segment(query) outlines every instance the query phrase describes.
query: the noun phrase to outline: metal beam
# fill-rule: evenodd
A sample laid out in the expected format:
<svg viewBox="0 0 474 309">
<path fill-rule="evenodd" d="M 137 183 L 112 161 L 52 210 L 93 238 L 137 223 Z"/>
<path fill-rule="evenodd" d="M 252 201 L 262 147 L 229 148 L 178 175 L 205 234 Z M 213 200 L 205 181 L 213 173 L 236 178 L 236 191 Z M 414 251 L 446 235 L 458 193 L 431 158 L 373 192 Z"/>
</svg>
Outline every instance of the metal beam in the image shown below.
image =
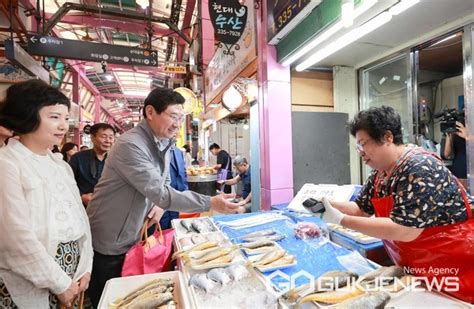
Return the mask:
<svg viewBox="0 0 474 309">
<path fill-rule="evenodd" d="M 48 34 L 53 28 L 69 11 L 74 10 L 98 14 L 104 15 L 108 15 L 118 17 L 137 20 L 150 20 L 151 22 L 160 23 L 166 24 L 169 28 L 175 32 L 185 40 L 189 45 L 191 42 L 190 38 L 185 35 L 181 30 L 179 30 L 175 23 L 172 23 L 170 19 L 162 17 L 153 16 L 149 17 L 137 12 L 121 10 L 113 8 L 100 8 L 97 6 L 85 5 L 67 2 L 66 2 L 56 11 L 48 22 L 45 26 L 44 34 Z"/>
<path fill-rule="evenodd" d="M 114 29 L 118 29 L 123 32 L 135 33 L 139 34 L 143 34 L 147 33 L 147 25 L 143 23 L 138 23 L 127 20 L 122 20 L 115 18 L 106 18 L 104 17 L 100 18 L 94 17 L 90 15 L 67 15 L 62 18 L 59 22 L 64 23 L 75 25 L 80 25 L 86 27 L 96 27 Z M 155 25 L 152 30 L 155 35 L 166 36 L 177 36 L 177 34 L 173 31 L 163 27 L 159 27 Z M 47 20 L 51 20 L 54 14 L 48 13 L 45 14 Z"/>
</svg>

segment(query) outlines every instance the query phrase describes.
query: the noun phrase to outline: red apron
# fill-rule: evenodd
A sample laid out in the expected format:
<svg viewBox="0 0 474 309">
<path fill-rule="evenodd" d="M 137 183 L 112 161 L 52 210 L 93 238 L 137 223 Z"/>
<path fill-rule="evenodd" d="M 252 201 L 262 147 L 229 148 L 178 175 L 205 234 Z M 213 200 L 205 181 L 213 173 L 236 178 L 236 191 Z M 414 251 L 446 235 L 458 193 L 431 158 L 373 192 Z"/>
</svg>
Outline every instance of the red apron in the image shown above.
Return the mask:
<svg viewBox="0 0 474 309">
<path fill-rule="evenodd" d="M 439 284 L 445 277 L 459 277 L 459 291 L 452 291 L 453 285 L 445 280 L 444 292 L 469 303 L 474 303 L 474 222 L 469 202 L 465 190 L 457 180 L 460 187 L 468 216 L 468 220 L 460 223 L 443 226 L 425 228 L 423 232 L 414 240 L 409 242 L 383 240 L 387 252 L 395 264 L 399 266 L 412 269 L 411 274 L 426 277 L 430 280 L 436 277 Z M 378 197 L 378 187 L 381 182 L 377 174 L 374 187 L 374 196 L 371 200 L 374 207 L 376 217 L 390 217 L 394 202 L 391 189 L 388 197 Z M 453 269 L 459 270 L 457 275 L 447 272 L 446 275 L 435 271 Z M 408 154 L 401 163 L 397 165 L 396 169 L 413 154 Z"/>
</svg>

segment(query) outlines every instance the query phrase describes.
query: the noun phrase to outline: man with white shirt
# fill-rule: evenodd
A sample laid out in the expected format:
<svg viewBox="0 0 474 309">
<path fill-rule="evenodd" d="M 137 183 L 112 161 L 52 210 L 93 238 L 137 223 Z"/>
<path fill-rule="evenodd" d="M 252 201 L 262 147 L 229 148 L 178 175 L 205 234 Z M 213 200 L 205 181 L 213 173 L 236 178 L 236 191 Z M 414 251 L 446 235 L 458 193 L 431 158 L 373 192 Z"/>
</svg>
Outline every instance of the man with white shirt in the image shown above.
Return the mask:
<svg viewBox="0 0 474 309">
<path fill-rule="evenodd" d="M 170 89 L 156 88 L 145 99 L 143 112 L 144 118 L 136 127 L 119 137 L 109 153 L 100 179 L 87 209 L 91 226 L 94 251 L 94 262 L 89 292 L 93 305 L 97 307 L 105 282 L 111 278 L 120 276 L 126 252 L 139 240 L 140 229 L 146 217 L 152 219 L 153 224 L 158 222 L 164 210 L 171 210 L 183 212 L 204 212 L 213 209 L 221 213 L 237 212 L 238 205 L 225 200 L 230 196 L 222 195 L 212 197 L 189 191 L 179 192 L 171 187 L 169 174 L 170 158 L 169 151 L 174 142 L 172 138 L 178 131 L 185 116 L 182 105 L 185 100 L 180 94 Z"/>
</svg>

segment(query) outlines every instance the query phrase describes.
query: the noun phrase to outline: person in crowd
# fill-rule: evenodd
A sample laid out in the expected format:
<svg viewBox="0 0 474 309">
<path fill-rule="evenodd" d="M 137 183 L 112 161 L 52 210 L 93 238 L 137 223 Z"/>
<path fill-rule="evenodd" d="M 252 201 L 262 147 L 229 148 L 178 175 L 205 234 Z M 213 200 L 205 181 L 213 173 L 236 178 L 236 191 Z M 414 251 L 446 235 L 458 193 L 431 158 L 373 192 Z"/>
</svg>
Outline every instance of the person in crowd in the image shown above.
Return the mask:
<svg viewBox="0 0 474 309">
<path fill-rule="evenodd" d="M 443 154 L 445 158 L 452 158 L 452 165 L 448 167 L 452 173 L 463 182 L 465 182 L 467 178 L 467 165 L 466 146 L 466 142 L 468 135 L 467 130 L 465 126 L 462 122 L 456 122 L 456 127 L 457 131 L 453 133 L 446 133 L 446 139 L 445 146 Z"/>
<path fill-rule="evenodd" d="M 57 308 L 61 305 L 70 307 L 74 299 L 88 287 L 92 265 L 92 246 L 89 222 L 69 165 L 50 151 L 53 145 L 60 143 L 67 131 L 70 103 L 66 96 L 58 90 L 39 80 L 30 80 L 14 84 L 7 89 L 5 99 L 0 105 L 0 125 L 13 130 L 20 140 L 10 139 L 8 143 L 0 152 L 0 168 L 2 175 L 0 179 L 0 308 Z"/>
<path fill-rule="evenodd" d="M 83 145 L 81 146 L 79 151 L 84 151 L 89 149 L 90 148 L 86 145 Z"/>
<path fill-rule="evenodd" d="M 63 156 L 64 161 L 69 162 L 71 158 L 74 154 L 78 152 L 78 145 L 74 143 L 68 142 L 69 143 L 65 143 L 62 147 L 61 152 Z"/>
<path fill-rule="evenodd" d="M 356 138 L 358 151 L 364 163 L 373 169 L 358 196 L 354 202 L 331 202 L 323 198 L 325 209 L 322 218 L 325 222 L 338 224 L 374 237 L 381 238 L 389 255 L 397 265 L 417 271 L 417 275 L 442 280 L 446 273 L 436 273 L 441 269 L 452 268 L 458 270 L 459 291 L 445 291 L 453 296 L 474 304 L 474 266 L 472 262 L 474 255 L 474 220 L 472 220 L 472 206 L 473 200 L 440 159 L 416 146 L 403 144 L 400 116 L 390 107 L 383 106 L 359 112 L 350 125 L 351 134 Z"/>
<path fill-rule="evenodd" d="M 215 143 L 212 143 L 209 148 L 210 152 L 217 157 L 217 164 L 212 167 L 217 170 L 221 181 L 226 180 L 232 179 L 232 160 L 230 156 L 226 151 L 221 149 L 219 145 Z M 222 191 L 225 193 L 231 193 L 231 185 L 224 185 Z"/>
<path fill-rule="evenodd" d="M 51 150 L 53 154 L 54 153 L 60 153 L 61 151 L 58 146 L 59 145 L 53 145 Z"/>
<path fill-rule="evenodd" d="M 242 199 L 240 202 L 236 203 L 243 208 L 239 208 L 239 212 L 250 212 L 250 204 L 252 196 L 251 189 L 251 182 L 250 165 L 245 157 L 237 156 L 233 163 L 239 174 L 230 180 L 226 180 L 223 182 L 227 185 L 232 185 L 236 184 L 241 181 L 243 185 L 242 192 Z"/>
<path fill-rule="evenodd" d="M 191 147 L 187 144 L 183 145 L 184 152 L 185 166 L 186 167 L 191 167 L 192 165 L 193 159 L 191 153 Z"/>
<path fill-rule="evenodd" d="M 106 281 L 111 278 L 120 276 L 126 252 L 138 241 L 141 227 L 147 217 L 151 224 L 158 223 L 162 215 L 162 209 L 183 212 L 204 212 L 213 209 L 221 213 L 235 212 L 239 206 L 226 200 L 233 195 L 206 196 L 190 191 L 180 192 L 170 186 L 170 149 L 174 142 L 173 138 L 177 133 L 185 116 L 182 105 L 185 100 L 180 94 L 170 89 L 156 88 L 150 92 L 144 102 L 143 114 L 144 118 L 139 124 L 119 137 L 109 153 L 105 165 L 104 170 L 87 209 L 92 229 L 94 253 L 93 269 L 89 293 L 93 305 L 97 306 Z"/>
<path fill-rule="evenodd" d="M 92 196 L 95 187 L 101 177 L 107 155 L 107 153 L 111 148 L 115 139 L 115 131 L 113 127 L 106 123 L 97 123 L 90 128 L 91 140 L 94 148 L 79 152 L 72 156 L 69 162 L 71 166 L 80 191 L 83 204 L 87 207 Z"/>
</svg>

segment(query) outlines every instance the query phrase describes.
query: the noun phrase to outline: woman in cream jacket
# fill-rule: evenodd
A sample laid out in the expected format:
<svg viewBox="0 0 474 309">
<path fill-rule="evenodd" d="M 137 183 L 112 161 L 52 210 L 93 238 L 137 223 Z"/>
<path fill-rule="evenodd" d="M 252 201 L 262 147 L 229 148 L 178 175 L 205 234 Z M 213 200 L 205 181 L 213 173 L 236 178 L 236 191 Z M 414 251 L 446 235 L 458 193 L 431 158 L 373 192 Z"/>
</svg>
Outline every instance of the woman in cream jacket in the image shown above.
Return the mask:
<svg viewBox="0 0 474 309">
<path fill-rule="evenodd" d="M 70 167 L 60 157 L 53 154 L 49 149 L 62 140 L 67 132 L 70 102 L 60 91 L 39 80 L 31 80 L 19 83 L 8 88 L 6 99 L 0 106 L 0 125 L 13 130 L 20 140 L 10 139 L 7 145 L 0 149 L 0 260 L 0 308 L 53 308 L 62 305 L 71 306 L 76 297 L 88 287 L 92 265 L 92 249 L 89 223 Z"/>
</svg>

